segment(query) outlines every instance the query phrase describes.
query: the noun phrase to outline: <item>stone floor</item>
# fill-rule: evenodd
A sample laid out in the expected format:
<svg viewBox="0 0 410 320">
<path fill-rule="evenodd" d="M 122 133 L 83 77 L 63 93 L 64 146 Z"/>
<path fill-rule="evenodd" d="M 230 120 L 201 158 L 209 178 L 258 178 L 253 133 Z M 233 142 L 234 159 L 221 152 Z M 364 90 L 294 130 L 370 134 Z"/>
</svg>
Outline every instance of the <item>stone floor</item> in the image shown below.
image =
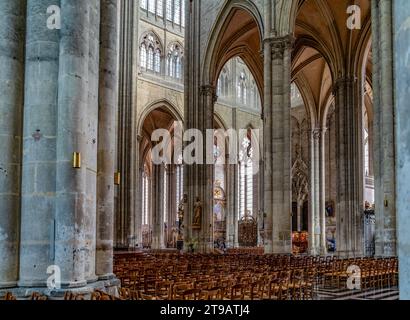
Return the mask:
<svg viewBox="0 0 410 320">
<path fill-rule="evenodd" d="M 316 299 L 319 300 L 399 300 L 399 291 L 397 287 L 391 288 L 372 289 L 366 290 L 350 290 L 345 288 L 343 289 L 325 288 L 321 287 L 316 290 Z"/>
</svg>

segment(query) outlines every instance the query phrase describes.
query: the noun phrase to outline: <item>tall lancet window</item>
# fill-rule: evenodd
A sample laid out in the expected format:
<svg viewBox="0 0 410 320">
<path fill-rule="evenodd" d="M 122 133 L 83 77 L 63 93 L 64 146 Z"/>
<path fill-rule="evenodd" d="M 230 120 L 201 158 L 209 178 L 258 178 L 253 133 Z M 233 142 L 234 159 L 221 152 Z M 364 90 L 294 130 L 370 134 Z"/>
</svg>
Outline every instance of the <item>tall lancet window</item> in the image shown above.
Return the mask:
<svg viewBox="0 0 410 320">
<path fill-rule="evenodd" d="M 147 167 L 145 165 L 142 180 L 142 225 L 148 225 L 149 223 L 149 193 L 150 195 L 149 186 L 149 175 Z"/>
<path fill-rule="evenodd" d="M 155 14 L 155 0 L 148 0 L 148 11 L 151 13 Z"/>
<path fill-rule="evenodd" d="M 168 183 L 168 170 L 167 167 L 164 171 L 163 184 L 164 182 L 163 189 L 164 187 L 163 196 L 163 204 L 164 208 L 163 212 L 164 214 L 163 218 L 163 222 L 166 223 L 168 222 Z"/>
<path fill-rule="evenodd" d="M 181 154 L 177 161 L 176 170 L 175 175 L 176 173 L 176 209 L 177 213 L 180 205 L 183 200 L 183 195 L 184 177 L 183 158 L 182 154 Z"/>
<path fill-rule="evenodd" d="M 163 0 L 157 0 L 157 9 L 156 7 L 157 16 L 162 17 L 163 17 Z"/>
<path fill-rule="evenodd" d="M 251 137 L 249 133 L 242 141 L 240 146 L 239 159 L 239 168 L 238 177 L 239 195 L 238 199 L 239 215 L 239 219 L 243 218 L 247 214 L 252 215 L 254 214 L 253 209 L 254 194 L 253 193 L 254 188 L 253 183 L 253 164 L 252 160 L 253 154 L 253 150 L 251 142 Z"/>
<path fill-rule="evenodd" d="M 185 27 L 185 0 L 182 0 L 182 5 L 181 10 L 182 12 L 181 17 L 182 15 L 181 20 L 182 20 L 181 23 L 182 27 Z"/>
<path fill-rule="evenodd" d="M 144 36 L 140 45 L 140 66 L 142 71 L 149 71 L 157 73 L 161 73 L 161 44 L 157 37 L 153 33 L 149 32 Z"/>
<path fill-rule="evenodd" d="M 175 78 L 181 80 L 182 78 L 182 73 L 183 63 L 182 65 L 183 57 L 183 50 L 182 46 L 178 43 L 173 43 L 175 44 L 171 44 L 168 50 L 167 61 L 167 75 L 170 77 Z"/>
<path fill-rule="evenodd" d="M 248 93 L 247 92 L 246 77 L 245 72 L 241 72 L 241 73 L 238 80 L 237 91 L 238 102 L 244 105 L 247 104 L 247 97 Z"/>
<path fill-rule="evenodd" d="M 170 21 L 174 20 L 173 19 L 173 9 L 172 0 L 166 0 L 166 19 Z"/>
<path fill-rule="evenodd" d="M 174 22 L 175 24 L 180 25 L 181 23 L 181 0 L 174 0 Z"/>
</svg>

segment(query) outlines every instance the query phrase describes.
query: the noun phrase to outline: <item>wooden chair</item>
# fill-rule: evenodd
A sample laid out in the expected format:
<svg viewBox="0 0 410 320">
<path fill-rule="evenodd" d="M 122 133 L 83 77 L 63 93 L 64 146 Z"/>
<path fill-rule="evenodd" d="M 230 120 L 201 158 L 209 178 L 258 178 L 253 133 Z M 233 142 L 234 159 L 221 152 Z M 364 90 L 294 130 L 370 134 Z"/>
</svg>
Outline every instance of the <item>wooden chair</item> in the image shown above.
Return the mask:
<svg viewBox="0 0 410 320">
<path fill-rule="evenodd" d="M 156 283 L 155 288 L 155 296 L 156 296 L 162 300 L 171 300 L 172 296 L 172 290 L 174 282 L 172 281 L 167 280 L 163 280 Z"/>
<path fill-rule="evenodd" d="M 244 300 L 245 296 L 245 291 L 248 285 L 246 284 L 235 284 L 230 288 L 229 295 L 225 296 L 228 300 Z"/>
<path fill-rule="evenodd" d="M 202 296 L 204 300 L 223 300 L 223 297 L 221 293 L 221 289 L 215 287 L 210 289 L 204 290 L 202 290 Z"/>
<path fill-rule="evenodd" d="M 33 292 L 30 297 L 29 300 L 43 301 L 48 300 L 48 297 L 40 294 L 41 293 L 35 292 Z"/>
<path fill-rule="evenodd" d="M 172 291 L 171 300 L 184 300 L 183 293 L 191 289 L 194 289 L 194 285 L 191 283 L 183 282 L 185 283 L 175 283 L 172 288 Z"/>
<path fill-rule="evenodd" d="M 158 300 L 155 296 L 146 294 L 142 292 L 140 292 L 141 301 L 142 300 Z"/>
<path fill-rule="evenodd" d="M 289 299 L 292 300 L 301 300 L 302 296 L 302 290 L 304 273 L 302 269 L 298 269 L 294 270 L 291 276 L 291 281 L 290 279 L 288 287 L 289 293 Z"/>
<path fill-rule="evenodd" d="M 188 300 L 195 301 L 200 300 L 200 299 L 202 295 L 202 290 L 200 289 L 188 289 L 182 293 L 182 300 Z"/>
<path fill-rule="evenodd" d="M 250 291 L 248 297 L 251 300 L 260 300 L 264 299 L 265 291 L 266 284 L 265 279 L 260 279 L 253 281 L 250 285 Z"/>
<path fill-rule="evenodd" d="M 140 300 L 139 294 L 138 291 L 134 291 L 128 288 L 119 288 L 119 297 L 123 300 L 127 300 L 131 301 Z"/>
<path fill-rule="evenodd" d="M 80 294 L 74 294 L 73 292 L 69 291 L 67 291 L 64 296 L 64 300 L 85 300 L 85 299 L 84 295 Z"/>
<path fill-rule="evenodd" d="M 12 293 L 8 292 L 7 292 L 4 297 L 0 298 L 0 300 L 9 301 L 13 301 L 17 300 L 15 296 Z"/>
</svg>

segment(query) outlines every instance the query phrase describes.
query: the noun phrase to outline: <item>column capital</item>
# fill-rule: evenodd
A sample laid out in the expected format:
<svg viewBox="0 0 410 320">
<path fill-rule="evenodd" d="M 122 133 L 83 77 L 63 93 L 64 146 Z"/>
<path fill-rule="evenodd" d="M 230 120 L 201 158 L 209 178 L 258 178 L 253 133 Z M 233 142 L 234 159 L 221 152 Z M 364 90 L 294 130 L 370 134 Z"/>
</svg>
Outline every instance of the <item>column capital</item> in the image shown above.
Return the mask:
<svg viewBox="0 0 410 320">
<path fill-rule="evenodd" d="M 214 85 L 208 84 L 209 85 L 204 85 L 200 87 L 200 92 L 202 96 L 211 97 L 212 97 L 214 103 L 217 101 L 218 97 L 216 93 L 216 89 Z"/>
<path fill-rule="evenodd" d="M 357 82 L 358 78 L 355 76 L 342 76 L 344 77 L 339 77 L 338 79 L 334 81 L 332 91 L 333 95 L 336 96 L 339 89 L 344 88 Z"/>
<path fill-rule="evenodd" d="M 310 130 L 311 133 L 314 139 L 321 139 L 319 138 L 324 137 L 328 129 L 327 127 L 317 127 L 319 128 L 314 128 Z"/>
<path fill-rule="evenodd" d="M 288 49 L 292 49 L 294 45 L 295 39 L 293 35 L 285 35 L 287 36 L 279 37 L 269 37 L 264 39 L 263 41 L 264 45 L 268 45 L 271 47 L 272 59 L 279 59 L 283 58 L 284 52 Z"/>
<path fill-rule="evenodd" d="M 322 129 L 320 128 L 315 128 L 311 130 L 311 132 L 313 139 L 317 140 L 320 139 L 320 138 L 322 134 Z"/>
</svg>

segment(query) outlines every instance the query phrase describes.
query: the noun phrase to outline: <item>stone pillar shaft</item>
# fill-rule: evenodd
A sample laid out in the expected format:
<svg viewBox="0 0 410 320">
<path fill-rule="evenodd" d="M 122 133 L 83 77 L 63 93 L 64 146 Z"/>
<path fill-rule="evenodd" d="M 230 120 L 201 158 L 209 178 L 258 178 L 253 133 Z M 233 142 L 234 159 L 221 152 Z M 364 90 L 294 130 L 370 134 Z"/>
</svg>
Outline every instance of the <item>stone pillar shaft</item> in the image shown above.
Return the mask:
<svg viewBox="0 0 410 320">
<path fill-rule="evenodd" d="M 113 248 L 114 226 L 114 182 L 115 160 L 115 123 L 118 93 L 117 70 L 117 0 L 101 0 L 101 27 L 100 31 L 101 37 L 100 51 L 99 106 L 98 149 L 97 203 L 97 231 L 96 254 L 96 273 L 100 279 L 105 279 L 113 276 Z"/>
<path fill-rule="evenodd" d="M 89 129 L 98 123 L 97 116 L 92 117 L 94 109 L 98 108 L 98 101 L 90 100 L 92 96 L 96 96 L 98 88 L 93 88 L 93 83 L 98 83 L 98 75 L 92 74 L 89 69 L 98 57 L 98 52 L 94 51 L 95 39 L 99 39 L 99 17 L 93 16 L 94 12 L 99 12 L 99 4 L 95 1 L 80 2 L 72 0 L 61 0 L 62 27 L 60 33 L 60 39 L 58 105 L 57 156 L 57 166 L 56 183 L 57 195 L 56 199 L 55 264 L 61 268 L 62 287 L 80 287 L 95 279 L 95 210 L 96 172 L 96 148 L 90 147 L 91 142 Z M 73 168 L 73 152 L 80 152 L 82 160 L 80 168 Z"/>
<path fill-rule="evenodd" d="M 359 185 L 358 181 L 359 177 L 359 163 L 362 164 L 358 156 L 359 152 L 358 141 L 358 123 L 356 110 L 360 109 L 358 106 L 358 99 L 355 99 L 357 87 L 357 82 L 355 78 L 347 77 L 337 80 L 334 88 L 336 117 L 336 157 L 337 179 L 337 205 L 336 214 L 338 219 L 337 224 L 337 251 L 343 255 L 360 255 L 363 251 L 363 211 L 360 207 Z"/>
<path fill-rule="evenodd" d="M 21 225 L 20 252 L 20 270 L 19 285 L 23 287 L 46 287 L 47 271 L 48 266 L 53 265 L 56 251 L 55 242 L 56 174 L 57 116 L 59 65 L 59 31 L 47 29 L 47 7 L 58 3 L 47 0 L 37 1 L 31 0 L 27 2 L 26 64 L 25 69 L 25 102 L 24 111 L 22 185 Z"/>
<path fill-rule="evenodd" d="M 173 228 L 176 228 L 177 215 L 176 208 L 177 207 L 176 202 L 176 184 L 175 165 L 168 165 L 167 176 L 167 211 L 163 213 L 167 216 L 167 224 L 168 228 L 165 240 L 165 245 L 171 243 L 173 234 Z"/>
<path fill-rule="evenodd" d="M 152 230 L 153 234 L 152 243 L 152 249 L 162 249 L 165 247 L 164 242 L 164 179 L 165 169 L 164 165 L 153 165 L 152 205 Z"/>
<path fill-rule="evenodd" d="M 21 154 L 22 135 L 21 118 L 23 102 L 24 70 L 24 45 L 26 1 L 17 0 L 15 1 L 0 1 L 0 64 L 1 68 L 0 79 L 0 143 L 2 151 L 0 155 L 0 288 L 14 287 L 18 279 L 19 251 L 19 232 L 20 212 Z"/>
<path fill-rule="evenodd" d="M 272 252 L 272 218 L 273 220 L 272 211 L 272 188 L 273 184 L 272 171 L 272 102 L 272 39 L 265 39 L 264 44 L 264 50 L 263 54 L 264 60 L 264 102 L 263 125 L 263 140 L 264 144 L 263 149 L 263 160 L 264 164 L 263 169 L 263 186 L 264 200 L 263 204 L 264 228 L 263 232 L 264 236 L 264 240 L 265 252 Z"/>
<path fill-rule="evenodd" d="M 212 252 L 214 245 L 213 218 L 214 196 L 214 165 L 206 163 L 208 151 L 213 150 L 214 142 L 206 140 L 204 141 L 203 150 L 204 160 L 205 164 L 196 166 L 200 178 L 199 183 L 201 187 L 198 191 L 198 196 L 202 204 L 202 222 L 201 229 L 196 232 L 198 236 L 199 244 L 199 250 L 205 253 Z M 206 137 L 206 130 L 210 129 L 212 130 L 214 126 L 213 123 L 214 121 L 213 116 L 208 116 L 214 114 L 214 104 L 216 100 L 216 92 L 214 87 L 210 85 L 201 86 L 201 105 L 199 119 L 199 127 L 202 132 L 204 137 Z"/>
<path fill-rule="evenodd" d="M 298 200 L 297 203 L 297 231 L 300 232 L 302 231 L 302 215 L 303 205 L 303 201 Z"/>
<path fill-rule="evenodd" d="M 277 253 L 291 253 L 291 183 L 290 124 L 290 90 L 291 82 L 290 77 L 291 61 L 291 47 L 292 41 L 291 37 L 284 37 L 270 39 L 271 52 L 267 55 L 272 59 L 271 65 L 271 69 L 266 71 L 272 75 L 266 79 L 268 84 L 271 84 L 271 89 L 266 94 L 265 100 L 266 106 L 264 115 L 265 119 L 264 126 L 266 135 L 264 136 L 265 146 L 265 179 L 265 200 L 264 209 L 267 215 L 266 224 L 266 236 L 267 242 L 265 248 L 266 252 Z M 271 100 L 272 106 L 268 105 Z M 265 48 L 267 54 L 269 50 Z M 271 108 L 271 112 L 266 110 Z"/>
<path fill-rule="evenodd" d="M 144 209 L 142 205 L 143 203 L 143 188 L 142 183 L 143 185 L 144 167 L 139 167 L 138 184 L 137 202 L 136 217 L 136 228 L 135 232 L 136 236 L 136 245 L 140 248 L 142 248 L 142 219 L 143 211 Z M 136 150 L 140 150 L 139 146 Z"/>
<path fill-rule="evenodd" d="M 117 170 L 121 173 L 122 181 L 118 191 L 118 196 L 116 220 L 116 224 L 121 226 L 117 231 L 115 237 L 117 246 L 126 247 L 134 247 L 136 239 L 135 235 L 136 217 L 137 211 L 136 194 L 138 194 L 138 164 L 139 160 L 137 156 L 139 152 L 138 147 L 136 127 L 136 108 L 133 107 L 136 96 L 136 87 L 133 80 L 136 74 L 137 61 L 136 52 L 134 45 L 138 38 L 137 25 L 133 22 L 138 18 L 135 12 L 138 12 L 139 3 L 132 0 L 122 0 L 120 3 L 120 34 L 119 55 L 120 59 L 119 66 L 119 96 L 118 105 L 119 109 L 118 118 L 118 166 Z"/>
<path fill-rule="evenodd" d="M 322 160 L 321 151 L 321 146 L 323 139 L 321 129 L 312 129 L 311 136 L 310 151 L 311 155 L 310 166 L 310 184 L 310 218 L 309 231 L 310 241 L 309 246 L 311 254 L 316 255 L 320 254 L 323 243 L 322 238 L 323 232 L 322 211 L 321 198 L 323 198 L 322 193 L 321 186 L 323 182 L 323 179 L 320 174 L 324 171 L 322 167 L 324 165 Z"/>
<path fill-rule="evenodd" d="M 392 9 L 393 1 L 372 1 L 373 51 L 375 54 L 375 61 L 373 78 L 374 100 L 374 126 L 377 130 L 373 130 L 375 136 L 374 145 L 375 197 L 376 205 L 375 211 L 376 215 L 376 255 L 387 256 L 396 256 L 396 243 L 395 174 L 394 125 L 394 103 L 393 80 L 393 35 L 392 26 L 393 20 Z"/>
<path fill-rule="evenodd" d="M 320 148 L 319 159 L 319 177 L 320 181 L 319 196 L 319 210 L 320 228 L 321 232 L 320 237 L 320 252 L 323 256 L 327 254 L 326 226 L 326 172 L 325 168 L 326 164 L 326 152 L 325 154 L 326 146 L 326 128 L 322 128 L 321 131 L 319 147 Z"/>
<path fill-rule="evenodd" d="M 409 110 L 410 92 L 409 88 L 410 62 L 409 50 L 410 46 L 410 30 L 408 24 L 410 13 L 410 3 L 405 0 L 393 0 L 394 23 L 393 27 L 394 33 L 395 55 L 394 72 L 395 78 L 394 89 L 396 98 L 395 103 L 395 115 L 396 119 L 395 126 L 396 157 L 397 165 L 395 168 L 396 172 L 397 190 L 396 204 L 397 212 L 397 242 L 399 262 L 399 278 L 400 300 L 410 300 L 410 279 L 409 275 L 410 267 L 410 256 L 409 252 L 410 244 L 410 221 L 409 217 L 410 207 L 409 197 L 410 191 L 410 159 L 409 136 L 410 121 Z"/>
</svg>

